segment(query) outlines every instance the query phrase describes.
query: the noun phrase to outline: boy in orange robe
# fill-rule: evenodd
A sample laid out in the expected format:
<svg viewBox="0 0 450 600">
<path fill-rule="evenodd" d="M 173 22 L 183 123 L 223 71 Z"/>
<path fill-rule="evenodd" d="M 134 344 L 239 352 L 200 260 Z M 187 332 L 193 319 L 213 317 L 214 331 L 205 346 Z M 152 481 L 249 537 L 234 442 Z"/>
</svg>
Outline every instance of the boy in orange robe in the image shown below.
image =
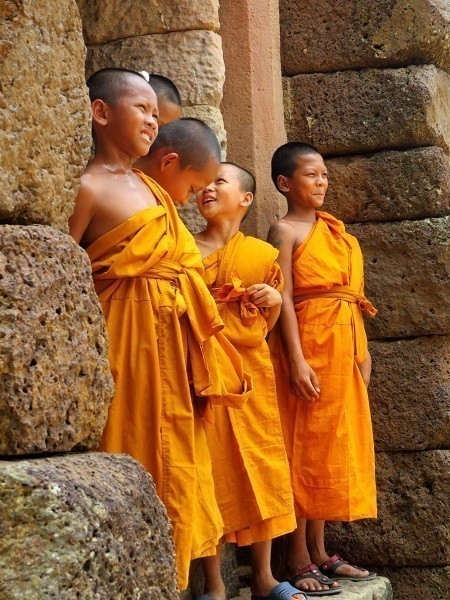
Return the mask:
<svg viewBox="0 0 450 600">
<path fill-rule="evenodd" d="M 240 406 L 247 395 L 241 359 L 220 332 L 223 327 L 215 305 L 202 279 L 203 267 L 194 240 L 179 218 L 170 195 L 156 183 L 131 167 L 138 157 L 147 154 L 158 133 L 156 95 L 146 80 L 135 72 L 114 68 L 100 70 L 88 79 L 97 152 L 83 175 L 74 213 L 70 220 L 70 233 L 87 251 L 91 261 L 95 286 L 105 315 L 110 341 L 109 356 L 116 389 L 100 448 L 109 452 L 126 452 L 141 462 L 152 475 L 159 495 L 172 522 L 180 589 L 186 588 L 190 559 L 214 553 L 222 531 L 222 524 L 215 498 L 203 421 L 212 419 L 211 401 Z M 164 135 L 158 136 L 154 158 L 173 186 L 170 190 L 175 202 L 185 202 L 192 191 L 203 187 L 217 173 L 221 148 L 210 128 L 198 120 L 185 120 L 167 125 L 180 143 L 169 143 Z"/>
<path fill-rule="evenodd" d="M 239 228 L 252 203 L 255 190 L 255 180 L 249 172 L 232 163 L 222 163 L 215 180 L 197 196 L 197 205 L 201 214 L 207 221 L 206 229 L 194 236 L 202 255 L 205 272 L 204 278 L 218 305 L 219 313 L 225 324 L 224 333 L 242 356 L 245 370 L 250 373 L 253 381 L 253 395 L 240 410 L 219 406 L 215 412 L 215 423 L 206 427 L 207 439 L 212 461 L 216 495 L 224 523 L 224 540 L 242 545 L 251 545 L 253 570 L 252 583 L 252 598 L 267 598 L 296 600 L 305 597 L 286 582 L 280 584 L 273 577 L 270 564 L 271 540 L 293 530 L 296 526 L 289 469 L 283 439 L 277 403 L 274 374 L 265 337 L 279 316 L 281 304 L 282 275 L 276 260 L 278 251 L 267 243 L 241 233 Z M 225 590 L 220 571 L 220 549 L 218 555 L 202 559 L 205 575 L 205 599 L 225 600 Z"/>
<path fill-rule="evenodd" d="M 168 78 L 158 74 L 148 73 L 145 70 L 140 72 L 146 79 L 156 94 L 157 98 L 159 115 L 158 120 L 158 124 L 159 128 L 169 123 L 182 117 L 182 102 L 180 93 L 175 83 Z"/>
<path fill-rule="evenodd" d="M 365 518 L 373 518 L 377 516 L 373 437 L 367 390 L 370 378 L 371 364 L 363 322 L 362 312 L 374 316 L 376 311 L 364 295 L 362 254 L 357 240 L 345 231 L 344 224 L 321 210 L 328 184 L 327 170 L 321 155 L 310 145 L 293 142 L 279 148 L 272 158 L 272 178 L 277 189 L 287 200 L 289 212 L 270 229 L 269 240 L 280 249 L 279 261 L 285 280 L 280 325 L 271 337 L 270 344 L 277 382 L 280 413 L 291 470 L 298 526 L 291 539 L 288 565 L 292 583 L 312 596 L 334 591 L 333 587 L 320 582 L 320 572 L 334 579 L 347 578 L 359 581 L 374 576 L 363 569 L 350 565 L 337 555 L 329 556 L 324 547 L 324 520 L 348 521 Z"/>
</svg>

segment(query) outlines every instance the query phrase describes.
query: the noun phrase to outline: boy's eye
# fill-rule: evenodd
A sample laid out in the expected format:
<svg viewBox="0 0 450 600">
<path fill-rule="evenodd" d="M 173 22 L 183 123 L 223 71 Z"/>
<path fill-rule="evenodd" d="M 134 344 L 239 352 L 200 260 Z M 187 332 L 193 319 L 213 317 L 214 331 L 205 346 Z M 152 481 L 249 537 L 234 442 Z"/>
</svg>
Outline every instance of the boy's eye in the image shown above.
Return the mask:
<svg viewBox="0 0 450 600">
<path fill-rule="evenodd" d="M 226 181 L 222 178 L 218 178 L 216 181 L 217 183 L 221 183 Z"/>
</svg>

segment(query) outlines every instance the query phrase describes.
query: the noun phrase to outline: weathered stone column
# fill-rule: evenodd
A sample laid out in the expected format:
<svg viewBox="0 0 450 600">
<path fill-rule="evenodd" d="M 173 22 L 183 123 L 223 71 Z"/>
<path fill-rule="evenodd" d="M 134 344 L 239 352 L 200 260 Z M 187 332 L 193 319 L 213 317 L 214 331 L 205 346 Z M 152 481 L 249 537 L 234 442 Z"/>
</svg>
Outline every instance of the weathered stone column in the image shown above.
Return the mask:
<svg viewBox="0 0 450 600">
<path fill-rule="evenodd" d="M 371 565 L 392 580 L 395 599 L 408 600 L 414 596 L 446 597 L 450 583 L 449 525 L 450 465 L 449 365 L 450 351 L 450 220 L 450 170 L 448 156 L 450 141 L 450 16 L 446 3 L 421 0 L 344 1 L 328 0 L 320 3 L 320 16 L 315 1 L 280 0 L 286 124 L 289 140 L 301 139 L 317 146 L 329 158 L 330 186 L 324 207 L 345 221 L 361 243 L 365 258 L 367 294 L 381 311 L 367 326 L 374 365 L 370 392 L 377 457 L 379 520 L 329 526 L 328 547 L 355 562 Z"/>
<path fill-rule="evenodd" d="M 94 450 L 101 437 L 113 392 L 113 382 L 107 358 L 108 344 L 105 324 L 92 281 L 90 264 L 86 254 L 67 233 L 67 220 L 73 210 L 80 177 L 91 146 L 89 103 L 84 74 L 85 50 L 76 0 L 53 3 L 40 0 L 18 0 L 1 4 L 0 43 L 0 161 L 0 515 L 0 597 L 15 600 L 45 598 L 139 598 L 175 600 L 176 596 L 175 570 L 169 521 L 148 473 L 130 457 L 97 453 L 67 454 L 73 450 Z"/>
<path fill-rule="evenodd" d="M 280 68 L 279 13 L 278 0 L 223 0 L 220 4 L 220 18 L 226 73 L 222 108 L 228 141 L 228 159 L 241 165 L 253 172 L 257 181 L 256 205 L 242 226 L 247 232 L 265 239 L 270 225 L 280 213 L 280 197 L 276 192 L 270 177 L 270 162 L 274 150 L 286 141 L 283 113 L 283 103 Z"/>
</svg>

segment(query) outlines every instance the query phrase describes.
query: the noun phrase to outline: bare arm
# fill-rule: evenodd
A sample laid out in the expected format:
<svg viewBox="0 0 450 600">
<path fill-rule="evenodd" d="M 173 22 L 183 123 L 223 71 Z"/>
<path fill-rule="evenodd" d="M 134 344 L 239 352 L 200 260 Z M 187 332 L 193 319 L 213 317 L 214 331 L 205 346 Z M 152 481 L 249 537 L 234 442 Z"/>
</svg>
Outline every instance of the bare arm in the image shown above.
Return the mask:
<svg viewBox="0 0 450 600">
<path fill-rule="evenodd" d="M 84 175 L 81 180 L 81 183 L 79 191 L 75 204 L 74 212 L 69 219 L 69 230 L 70 234 L 75 240 L 79 244 L 94 214 L 94 191 L 92 188 L 89 176 Z"/>
<path fill-rule="evenodd" d="M 315 401 L 319 395 L 319 386 L 317 378 L 314 372 L 309 366 L 304 357 L 301 345 L 296 314 L 294 308 L 293 295 L 292 258 L 296 240 L 295 233 L 290 226 L 282 222 L 278 222 L 270 227 L 268 241 L 279 249 L 278 261 L 284 277 L 284 289 L 282 295 L 282 303 L 280 321 L 281 331 L 288 357 L 291 375 L 291 387 L 293 395 L 308 401 Z"/>
</svg>

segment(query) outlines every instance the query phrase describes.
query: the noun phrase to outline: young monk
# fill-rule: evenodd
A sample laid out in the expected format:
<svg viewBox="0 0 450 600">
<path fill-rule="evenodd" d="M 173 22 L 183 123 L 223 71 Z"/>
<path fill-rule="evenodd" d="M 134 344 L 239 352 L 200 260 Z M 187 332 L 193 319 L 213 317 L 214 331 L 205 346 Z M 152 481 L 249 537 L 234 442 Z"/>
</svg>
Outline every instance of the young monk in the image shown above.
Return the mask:
<svg viewBox="0 0 450 600">
<path fill-rule="evenodd" d="M 346 521 L 377 517 L 373 438 L 367 391 L 370 379 L 371 363 L 362 317 L 363 311 L 373 317 L 377 311 L 364 296 L 363 277 L 363 259 L 357 240 L 346 232 L 343 223 L 321 209 L 328 185 L 327 170 L 322 157 L 311 145 L 293 142 L 281 146 L 272 158 L 272 178 L 277 189 L 287 199 L 288 213 L 270 228 L 269 240 L 280 249 L 279 260 L 285 280 L 280 325 L 272 335 L 270 343 L 275 370 L 281 418 L 293 483 L 297 528 L 292 536 L 288 561 L 291 583 L 312 596 L 332 592 L 336 584 L 324 586 L 320 571 L 331 578 L 348 578 L 359 581 L 373 576 L 364 569 L 350 565 L 337 555 L 330 556 L 324 548 L 324 520 Z"/>
<path fill-rule="evenodd" d="M 152 74 L 147 74 L 149 83 L 157 95 L 159 114 L 158 124 L 160 128 L 168 123 L 181 118 L 182 114 L 182 102 L 180 93 L 175 83 L 168 78 L 158 74 L 150 73 Z"/>
<path fill-rule="evenodd" d="M 92 75 L 88 81 L 96 140 L 96 154 L 83 175 L 74 213 L 70 221 L 71 235 L 86 248 L 91 261 L 95 286 L 105 315 L 110 341 L 110 359 L 116 390 L 101 444 L 102 451 L 130 453 L 152 474 L 158 492 L 172 521 L 180 588 L 186 588 L 190 559 L 214 552 L 222 531 L 221 517 L 215 501 L 210 462 L 202 420 L 212 419 L 210 400 L 238 405 L 248 395 L 240 358 L 220 332 L 222 325 L 214 303 L 202 279 L 203 267 L 194 240 L 179 218 L 171 198 L 159 185 L 131 167 L 138 157 L 147 154 L 158 132 L 156 94 L 141 75 L 122 69 L 104 69 Z M 175 142 L 165 149 L 164 135 L 158 137 L 157 157 L 164 172 L 169 172 L 176 185 L 170 190 L 177 201 L 185 202 L 193 189 L 198 190 L 214 177 L 219 165 L 220 147 L 210 128 L 199 121 L 173 122 L 180 139 L 190 138 L 190 156 L 186 156 L 184 146 Z M 193 403 L 191 389 L 197 399 Z"/>
<path fill-rule="evenodd" d="M 279 316 L 281 303 L 282 276 L 276 261 L 278 251 L 265 242 L 243 234 L 238 230 L 252 203 L 255 191 L 255 181 L 251 173 L 233 163 L 222 163 L 214 181 L 197 195 L 197 207 L 207 222 L 206 229 L 195 236 L 205 267 L 205 280 L 218 305 L 219 313 L 225 324 L 225 334 L 242 356 L 245 368 L 253 378 L 254 394 L 240 411 L 220 406 L 215 411 L 215 423 L 205 428 L 212 460 L 216 494 L 224 523 L 225 540 L 240 545 L 251 545 L 253 572 L 251 587 L 253 600 L 268 598 L 283 600 L 297 600 L 305 596 L 286 582 L 278 583 L 272 575 L 270 563 L 272 539 L 293 530 L 295 523 L 289 468 L 285 451 L 278 410 L 274 374 L 265 337 Z M 205 594 L 203 600 L 225 600 L 225 589 L 220 570 L 220 547 L 217 555 L 202 559 L 205 575 Z"/>
</svg>

